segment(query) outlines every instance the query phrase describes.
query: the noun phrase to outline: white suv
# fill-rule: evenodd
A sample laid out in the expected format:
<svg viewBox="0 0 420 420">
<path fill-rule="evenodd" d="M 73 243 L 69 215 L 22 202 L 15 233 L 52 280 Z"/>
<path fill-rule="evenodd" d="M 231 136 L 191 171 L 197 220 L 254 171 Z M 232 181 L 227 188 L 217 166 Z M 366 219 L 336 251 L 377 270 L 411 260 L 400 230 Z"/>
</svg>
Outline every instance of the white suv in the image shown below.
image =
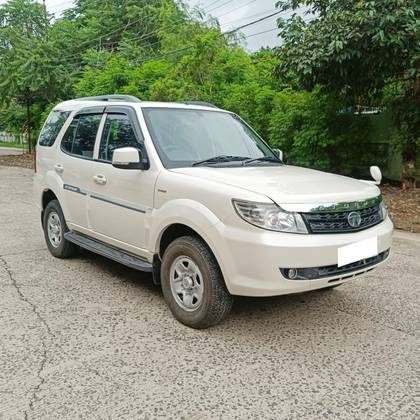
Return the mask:
<svg viewBox="0 0 420 420">
<path fill-rule="evenodd" d="M 110 95 L 72 100 L 57 105 L 48 118 L 39 137 L 34 188 L 48 247 L 53 255 L 60 258 L 71 257 L 80 246 L 136 269 L 152 273 L 154 282 L 161 285 L 165 299 L 175 317 L 183 323 L 195 328 L 204 328 L 219 322 L 230 312 L 234 295 L 255 296 L 272 296 L 334 287 L 372 270 L 388 258 L 393 228 L 378 188 L 374 183 L 283 164 L 280 151 L 273 150 L 237 115 L 205 103 L 195 102 L 173 103 L 143 102 L 131 96 Z M 378 168 L 374 167 L 373 173 L 379 182 Z"/>
</svg>

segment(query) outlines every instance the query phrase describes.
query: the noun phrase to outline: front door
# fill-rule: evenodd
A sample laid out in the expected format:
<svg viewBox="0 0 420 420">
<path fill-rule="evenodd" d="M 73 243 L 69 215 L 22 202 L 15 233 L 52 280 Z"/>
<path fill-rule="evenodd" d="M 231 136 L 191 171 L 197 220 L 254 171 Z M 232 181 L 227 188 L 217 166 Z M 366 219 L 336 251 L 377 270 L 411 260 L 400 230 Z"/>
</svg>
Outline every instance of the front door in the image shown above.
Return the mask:
<svg viewBox="0 0 420 420">
<path fill-rule="evenodd" d="M 152 171 L 147 171 L 114 168 L 111 164 L 114 150 L 123 147 L 134 147 L 140 150 L 145 154 L 143 138 L 134 110 L 128 107 L 111 107 L 106 107 L 104 119 L 105 120 L 97 152 L 97 158 L 92 165 L 92 190 L 89 197 L 88 208 L 89 221 L 94 235 L 98 238 L 120 248 L 142 254 L 146 246 L 146 221 L 153 206 L 153 192 L 156 178 Z"/>
</svg>

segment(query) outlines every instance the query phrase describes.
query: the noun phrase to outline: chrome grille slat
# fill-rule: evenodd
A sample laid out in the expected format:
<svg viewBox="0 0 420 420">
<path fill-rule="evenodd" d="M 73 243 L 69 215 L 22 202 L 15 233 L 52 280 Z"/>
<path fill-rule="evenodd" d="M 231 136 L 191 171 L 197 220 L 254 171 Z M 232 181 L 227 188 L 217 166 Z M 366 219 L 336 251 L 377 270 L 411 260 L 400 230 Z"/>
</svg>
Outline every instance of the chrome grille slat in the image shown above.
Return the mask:
<svg viewBox="0 0 420 420">
<path fill-rule="evenodd" d="M 379 204 L 374 206 L 356 211 L 361 215 L 361 224 L 357 227 L 352 227 L 348 222 L 348 216 L 351 211 L 335 212 L 301 213 L 310 233 L 337 233 L 354 232 L 369 228 L 381 222 L 382 221 Z"/>
</svg>

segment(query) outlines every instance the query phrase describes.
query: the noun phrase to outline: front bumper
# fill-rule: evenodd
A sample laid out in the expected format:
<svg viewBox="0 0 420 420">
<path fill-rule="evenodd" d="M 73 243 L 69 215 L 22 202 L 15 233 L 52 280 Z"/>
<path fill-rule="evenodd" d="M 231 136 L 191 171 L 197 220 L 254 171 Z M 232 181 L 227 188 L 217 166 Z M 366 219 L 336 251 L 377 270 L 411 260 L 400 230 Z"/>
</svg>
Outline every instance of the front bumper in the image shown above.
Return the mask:
<svg viewBox="0 0 420 420">
<path fill-rule="evenodd" d="M 221 223 L 213 226 L 209 233 L 213 238 L 214 251 L 222 270 L 228 290 L 231 294 L 247 296 L 271 296 L 308 291 L 343 283 L 374 269 L 387 259 L 392 239 L 393 225 L 389 217 L 385 221 L 368 229 L 352 233 L 328 234 L 320 235 L 312 234 L 308 235 L 292 234 L 266 231 L 249 225 L 229 225 Z M 289 279 L 281 273 L 281 268 L 316 268 L 324 269 L 336 266 L 338 261 L 338 248 L 376 236 L 378 240 L 378 253 L 384 253 L 384 257 L 380 262 L 374 260 L 373 264 L 354 266 L 353 270 L 341 273 L 322 271 L 324 275 L 317 279 Z"/>
</svg>

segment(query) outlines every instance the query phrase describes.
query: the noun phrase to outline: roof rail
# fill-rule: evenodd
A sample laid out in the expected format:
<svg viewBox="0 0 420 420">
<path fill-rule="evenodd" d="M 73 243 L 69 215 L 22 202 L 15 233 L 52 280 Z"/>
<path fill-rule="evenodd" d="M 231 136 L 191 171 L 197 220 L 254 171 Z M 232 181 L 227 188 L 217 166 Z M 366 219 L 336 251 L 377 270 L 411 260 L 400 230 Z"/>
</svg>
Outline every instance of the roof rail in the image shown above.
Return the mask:
<svg viewBox="0 0 420 420">
<path fill-rule="evenodd" d="M 134 96 L 130 95 L 121 95 L 115 94 L 117 95 L 104 95 L 88 97 L 79 98 L 76 100 L 83 101 L 107 101 L 105 102 L 112 101 L 121 101 L 128 102 L 137 103 L 141 102 L 141 100 Z"/>
<path fill-rule="evenodd" d="M 180 103 L 188 105 L 196 105 L 209 107 L 214 108 L 219 108 L 215 105 L 207 102 L 201 101 L 178 101 L 175 103 Z"/>
</svg>

